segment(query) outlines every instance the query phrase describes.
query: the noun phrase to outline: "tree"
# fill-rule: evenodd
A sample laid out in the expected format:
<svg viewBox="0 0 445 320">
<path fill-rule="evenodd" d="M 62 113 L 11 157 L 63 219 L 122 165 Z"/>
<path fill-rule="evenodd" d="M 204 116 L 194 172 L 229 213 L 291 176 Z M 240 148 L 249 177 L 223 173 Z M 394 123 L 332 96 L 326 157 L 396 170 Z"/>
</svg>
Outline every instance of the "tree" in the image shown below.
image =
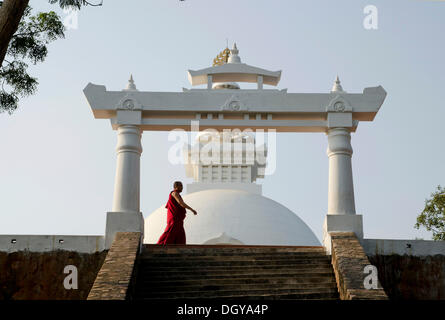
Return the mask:
<svg viewBox="0 0 445 320">
<path fill-rule="evenodd" d="M 27 73 L 28 62 L 35 64 L 39 62 L 43 62 L 48 53 L 47 44 L 59 38 L 63 38 L 65 29 L 58 15 L 54 11 L 46 12 L 40 12 L 35 15 L 31 15 L 32 8 L 28 6 L 29 0 L 6 0 L 0 2 L 0 113 L 7 111 L 10 115 L 17 109 L 19 98 L 33 94 L 36 91 L 38 80 Z M 98 4 L 93 4 L 84 0 L 48 0 L 50 4 L 58 3 L 61 8 L 72 8 L 79 9 L 83 6 L 90 5 L 94 6 L 102 5 L 102 2 Z"/>
<path fill-rule="evenodd" d="M 0 94 L 0 112 L 6 111 L 11 114 L 18 106 L 18 102 L 19 98 L 33 94 L 36 90 L 38 82 L 36 78 L 29 75 L 27 71 L 28 61 L 34 64 L 44 61 L 48 53 L 47 44 L 56 39 L 64 37 L 64 27 L 58 15 L 54 12 L 39 13 L 35 15 L 31 15 L 31 7 L 28 6 L 25 10 L 22 20 L 10 41 L 7 51 L 6 56 L 0 69 L 0 79 L 1 83 Z"/>
<path fill-rule="evenodd" d="M 7 51 L 8 45 L 17 29 L 30 0 L 5 0 L 0 2 L 0 65 L 2 65 L 4 59 Z M 102 1 L 98 4 L 93 4 L 88 1 L 82 0 L 48 0 L 50 4 L 58 3 L 62 9 L 71 8 L 79 9 L 83 6 L 98 6 L 102 5 Z"/>
<path fill-rule="evenodd" d="M 421 226 L 426 227 L 427 231 L 433 231 L 433 240 L 445 240 L 445 188 L 443 188 L 439 185 L 436 190 L 436 191 L 431 194 L 431 198 L 425 200 L 425 207 L 422 212 L 417 218 L 417 221 L 414 227 L 418 230 Z"/>
</svg>

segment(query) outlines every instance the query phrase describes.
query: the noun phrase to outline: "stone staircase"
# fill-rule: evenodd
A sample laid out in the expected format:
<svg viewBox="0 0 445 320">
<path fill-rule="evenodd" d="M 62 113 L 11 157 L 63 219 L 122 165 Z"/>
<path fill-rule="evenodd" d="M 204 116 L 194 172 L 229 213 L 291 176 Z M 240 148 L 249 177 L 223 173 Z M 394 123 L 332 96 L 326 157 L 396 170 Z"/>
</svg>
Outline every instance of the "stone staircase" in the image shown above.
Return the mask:
<svg viewBox="0 0 445 320">
<path fill-rule="evenodd" d="M 323 247 L 271 246 L 206 245 L 144 245 L 143 250 L 139 258 L 138 270 L 135 285 L 134 299 L 184 299 L 188 298 L 249 299 L 321 299 L 326 300 L 339 299 L 338 292 L 330 256 L 326 255 Z"/>
</svg>

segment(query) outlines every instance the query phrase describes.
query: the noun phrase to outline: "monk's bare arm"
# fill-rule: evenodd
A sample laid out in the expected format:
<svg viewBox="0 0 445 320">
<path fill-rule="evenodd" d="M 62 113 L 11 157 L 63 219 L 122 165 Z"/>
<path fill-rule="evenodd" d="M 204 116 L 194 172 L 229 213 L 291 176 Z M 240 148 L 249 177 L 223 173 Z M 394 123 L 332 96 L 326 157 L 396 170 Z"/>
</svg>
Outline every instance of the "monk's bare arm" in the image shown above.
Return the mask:
<svg viewBox="0 0 445 320">
<path fill-rule="evenodd" d="M 196 215 L 197 213 L 196 211 L 185 203 L 182 198 L 177 192 L 173 192 L 172 195 L 179 204 L 183 207 L 190 210 Z"/>
</svg>

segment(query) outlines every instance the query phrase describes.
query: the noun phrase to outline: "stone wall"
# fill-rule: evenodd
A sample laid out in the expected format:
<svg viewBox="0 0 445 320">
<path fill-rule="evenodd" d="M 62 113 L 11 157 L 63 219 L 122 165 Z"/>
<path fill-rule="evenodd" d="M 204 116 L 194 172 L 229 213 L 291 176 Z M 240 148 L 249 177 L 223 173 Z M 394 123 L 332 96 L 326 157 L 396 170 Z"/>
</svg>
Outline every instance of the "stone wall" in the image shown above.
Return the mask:
<svg viewBox="0 0 445 320">
<path fill-rule="evenodd" d="M 418 257 L 407 255 L 394 255 L 379 255 L 369 256 L 370 262 L 377 267 L 379 279 L 388 296 L 392 300 L 410 299 L 423 300 L 445 300 L 445 255 L 439 255 Z"/>
<path fill-rule="evenodd" d="M 0 300 L 32 300 L 36 299 L 43 300 L 49 299 L 54 300 L 71 300 L 86 299 L 98 272 L 105 258 L 106 251 L 91 253 L 82 253 L 58 250 L 50 252 L 37 252 L 21 251 L 9 253 L 7 252 L 0 252 Z M 77 267 L 78 273 L 78 289 L 67 290 L 62 283 L 68 274 L 64 274 L 64 268 L 68 265 L 73 265 Z"/>
<path fill-rule="evenodd" d="M 379 284 L 378 289 L 366 289 L 364 286 L 364 281 L 366 274 L 364 274 L 365 267 L 371 264 L 366 255 L 356 235 L 352 232 L 330 232 L 331 244 L 332 263 L 341 300 L 365 300 L 363 299 L 379 300 L 389 298 Z"/>
</svg>

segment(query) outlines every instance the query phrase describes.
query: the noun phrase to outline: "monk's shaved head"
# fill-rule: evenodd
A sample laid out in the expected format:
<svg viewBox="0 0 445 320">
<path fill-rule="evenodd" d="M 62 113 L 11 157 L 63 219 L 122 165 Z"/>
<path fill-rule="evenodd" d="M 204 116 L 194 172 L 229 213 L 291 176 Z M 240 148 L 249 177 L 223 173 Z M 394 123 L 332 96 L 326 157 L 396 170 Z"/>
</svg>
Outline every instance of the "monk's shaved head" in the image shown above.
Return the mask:
<svg viewBox="0 0 445 320">
<path fill-rule="evenodd" d="M 179 189 L 178 188 L 182 187 L 182 182 L 180 181 L 175 181 L 173 185 L 174 190 L 175 189 Z"/>
</svg>

